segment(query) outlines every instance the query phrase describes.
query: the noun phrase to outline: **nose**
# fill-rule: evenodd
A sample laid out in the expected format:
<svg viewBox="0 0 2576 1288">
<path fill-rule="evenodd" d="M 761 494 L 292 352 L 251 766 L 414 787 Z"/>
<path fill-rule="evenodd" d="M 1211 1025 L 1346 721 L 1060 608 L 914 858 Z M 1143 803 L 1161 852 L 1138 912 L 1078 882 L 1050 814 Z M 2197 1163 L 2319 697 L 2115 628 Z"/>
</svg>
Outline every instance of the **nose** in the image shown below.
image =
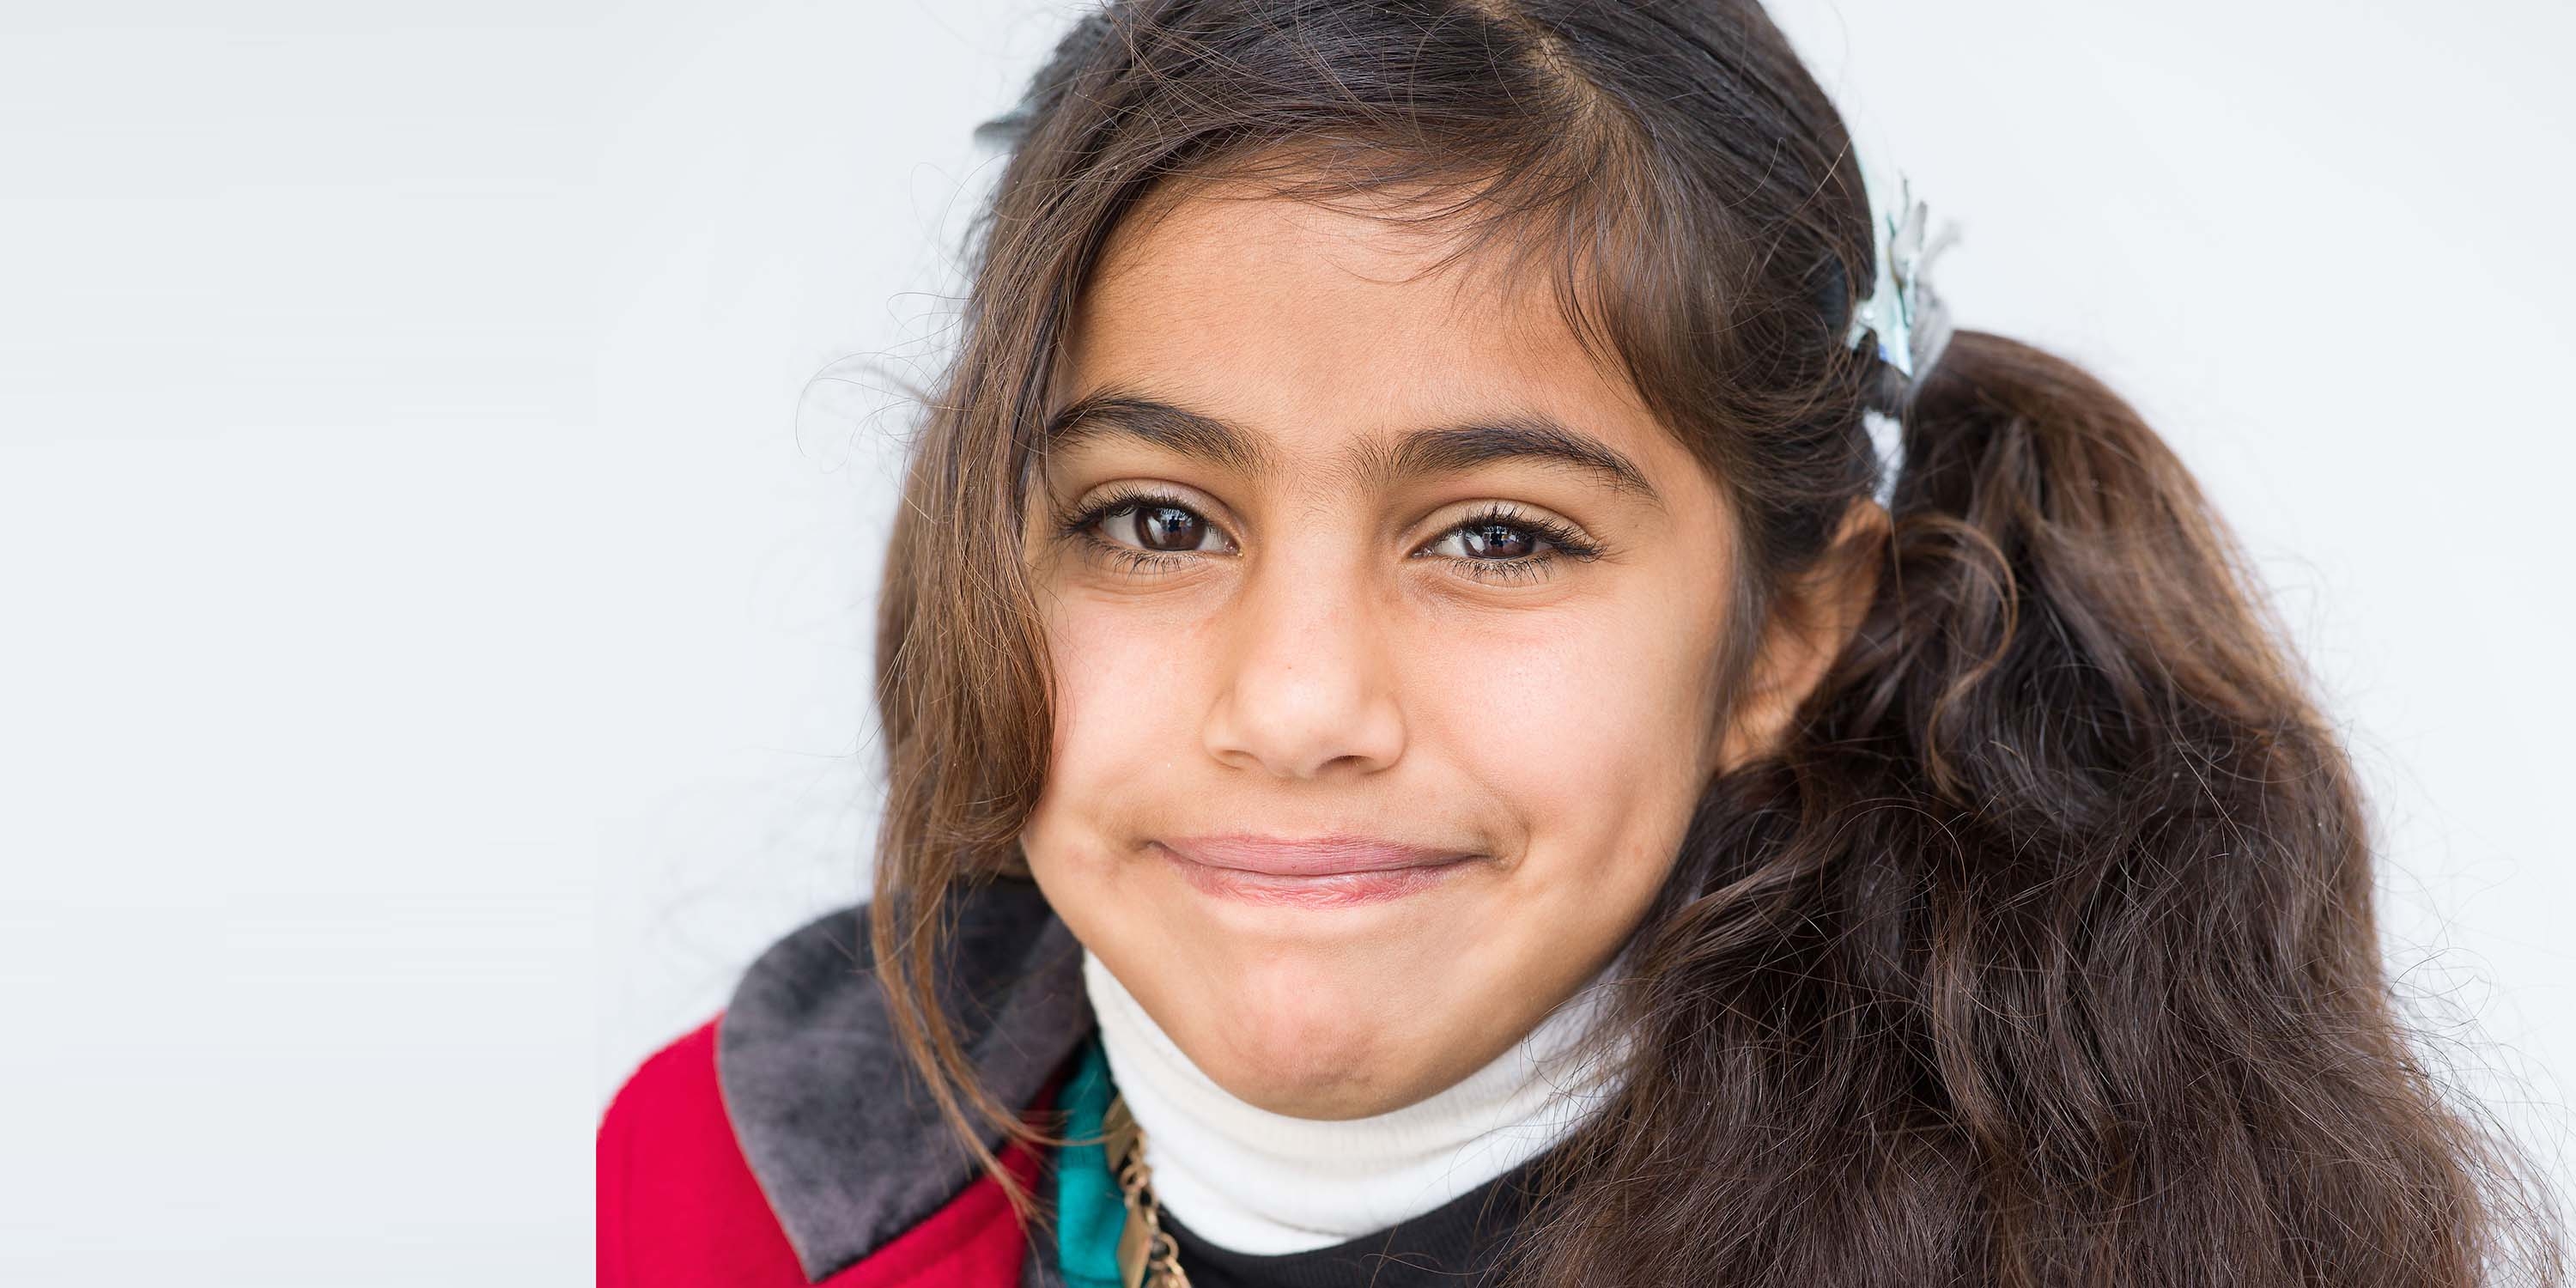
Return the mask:
<svg viewBox="0 0 2576 1288">
<path fill-rule="evenodd" d="M 1405 751 L 1406 730 L 1396 688 L 1396 669 L 1384 620 L 1367 579 L 1344 570 L 1328 572 L 1312 559 L 1295 566 L 1255 569 L 1229 614 L 1232 620 L 1218 688 L 1203 725 L 1206 750 L 1223 763 L 1296 780 L 1340 774 L 1361 775 L 1390 767 Z"/>
</svg>

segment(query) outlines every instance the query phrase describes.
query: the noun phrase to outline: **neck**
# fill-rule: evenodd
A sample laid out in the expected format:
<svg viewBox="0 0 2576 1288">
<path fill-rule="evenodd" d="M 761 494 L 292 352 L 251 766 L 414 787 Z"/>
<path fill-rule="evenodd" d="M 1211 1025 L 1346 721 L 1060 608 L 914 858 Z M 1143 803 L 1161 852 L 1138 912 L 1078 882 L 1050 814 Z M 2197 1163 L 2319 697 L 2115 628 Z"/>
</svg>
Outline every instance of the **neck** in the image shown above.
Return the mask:
<svg viewBox="0 0 2576 1288">
<path fill-rule="evenodd" d="M 1190 1061 L 1099 960 L 1085 949 L 1083 971 L 1111 1075 L 1140 1129 L 1156 1200 L 1194 1233 L 1225 1249 L 1258 1255 L 1306 1251 L 1370 1234 L 1434 1209 L 1519 1165 L 1562 1139 L 1613 1090 L 1612 1061 L 1592 1061 L 1583 1041 L 1598 1021 L 1607 997 L 1596 978 L 1494 1061 L 1428 1099 L 1372 1117 L 1335 1121 L 1295 1118 L 1261 1109 L 1228 1093 Z"/>
</svg>

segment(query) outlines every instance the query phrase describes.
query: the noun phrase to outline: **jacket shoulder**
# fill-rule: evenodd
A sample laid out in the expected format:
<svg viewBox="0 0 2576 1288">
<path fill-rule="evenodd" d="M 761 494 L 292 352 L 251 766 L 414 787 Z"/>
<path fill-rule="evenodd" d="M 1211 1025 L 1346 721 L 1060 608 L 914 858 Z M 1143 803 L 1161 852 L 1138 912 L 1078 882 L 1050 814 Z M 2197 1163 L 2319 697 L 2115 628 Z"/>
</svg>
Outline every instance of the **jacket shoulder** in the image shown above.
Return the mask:
<svg viewBox="0 0 2576 1288">
<path fill-rule="evenodd" d="M 728 1284 L 751 1288 L 800 1288 L 808 1282 L 739 1145 L 721 1096 L 716 1069 L 717 1019 L 712 1018 L 647 1057 L 620 1087 L 602 1117 L 597 1136 L 597 1271 L 601 1288 L 658 1288 L 662 1285 Z"/>
<path fill-rule="evenodd" d="M 865 940 L 862 905 L 821 916 L 769 946 L 745 973 L 719 1014 L 648 1057 L 621 1085 L 600 1122 L 598 1146 L 599 1283 L 605 1288 L 719 1284 L 879 1288 L 1017 1284 L 1030 1239 L 999 1185 L 975 1165 L 938 1112 L 896 1038 Z M 1076 943 L 1031 886 L 1003 884 L 962 899 L 941 976 L 961 1040 L 987 1090 L 1045 1125 L 1056 1081 L 1091 1025 Z M 1043 1155 L 995 1131 L 986 1138 L 1014 1180 L 1039 1194 Z"/>
<path fill-rule="evenodd" d="M 721 1091 L 747 1160 L 810 1280 L 820 1282 L 854 1264 L 871 1263 L 987 1177 L 939 1109 L 935 1093 L 906 1052 L 873 958 L 861 906 L 826 914 L 775 943 L 748 968 L 724 1009 L 716 1039 Z M 1080 947 L 1032 883 L 1004 881 L 956 891 L 948 904 L 943 950 L 931 967 L 954 1035 L 985 1091 L 1001 1104 L 1027 1109 L 1067 1062 L 1093 1024 L 1080 975 Z M 996 1126 L 983 1134 L 986 1148 L 1003 1150 L 1004 1133 Z"/>
<path fill-rule="evenodd" d="M 712 1019 L 649 1056 L 624 1082 L 603 1115 L 597 1142 L 597 1282 L 604 1288 L 805 1288 L 810 1282 L 738 1144 L 722 1099 L 715 1058 L 717 1020 Z M 1004 1192 L 990 1177 L 980 1176 L 944 1204 L 865 1258 L 817 1282 L 824 1288 L 1009 1288 L 1022 1282 L 1026 1235 Z M 1022 1187 L 1039 1186 L 1043 1160 L 1025 1145 L 1014 1141 L 1002 1152 L 1002 1164 Z M 1031 1112 L 1042 1115 L 1052 1101 L 1052 1085 L 1042 1091 Z"/>
</svg>

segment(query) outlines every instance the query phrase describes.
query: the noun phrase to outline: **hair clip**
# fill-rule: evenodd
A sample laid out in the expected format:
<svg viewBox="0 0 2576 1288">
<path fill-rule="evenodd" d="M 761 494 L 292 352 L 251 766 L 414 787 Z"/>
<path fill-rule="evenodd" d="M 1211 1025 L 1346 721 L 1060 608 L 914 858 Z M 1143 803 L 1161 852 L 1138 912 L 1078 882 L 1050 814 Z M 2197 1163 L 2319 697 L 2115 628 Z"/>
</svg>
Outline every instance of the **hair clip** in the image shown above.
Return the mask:
<svg viewBox="0 0 2576 1288">
<path fill-rule="evenodd" d="M 1871 210 L 1876 271 L 1872 296 L 1855 309 L 1846 338 L 1846 345 L 1857 350 L 1865 337 L 1875 337 L 1876 356 L 1901 377 L 1897 398 L 1937 364 L 1953 332 L 1947 310 L 1931 286 L 1928 273 L 1933 259 L 1957 239 L 1956 225 L 1947 225 L 1927 242 L 1928 207 L 1912 196 L 1910 181 L 1899 175 L 1897 207 L 1891 212 L 1880 204 L 1885 186 L 1866 157 L 1860 162 L 1865 192 Z M 1862 419 L 1880 464 L 1873 499 L 1892 510 L 1895 486 L 1904 464 L 1903 427 L 1898 418 L 1879 406 L 1865 408 Z"/>
<path fill-rule="evenodd" d="M 1957 239 L 1956 225 L 1945 225 L 1940 234 L 1927 240 L 1928 207 L 1912 197 L 1910 181 L 1899 175 L 1898 204 L 1892 212 L 1881 205 L 1884 182 L 1874 177 L 1866 158 L 1860 167 L 1871 208 L 1876 269 L 1873 293 L 1854 313 L 1845 343 L 1857 349 L 1865 335 L 1875 335 L 1878 357 L 1897 370 L 1909 384 L 1934 367 L 1953 332 L 1948 313 L 1929 281 L 1932 260 Z"/>
</svg>

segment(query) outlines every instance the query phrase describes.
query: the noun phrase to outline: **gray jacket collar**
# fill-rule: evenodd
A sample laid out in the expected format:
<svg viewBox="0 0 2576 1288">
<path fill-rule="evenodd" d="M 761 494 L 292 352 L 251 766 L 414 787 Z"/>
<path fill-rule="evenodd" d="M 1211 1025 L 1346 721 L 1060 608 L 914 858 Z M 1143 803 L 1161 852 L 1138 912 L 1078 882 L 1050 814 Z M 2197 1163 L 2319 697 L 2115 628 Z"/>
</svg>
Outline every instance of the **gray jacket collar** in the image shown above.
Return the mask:
<svg viewBox="0 0 2576 1288">
<path fill-rule="evenodd" d="M 853 907 L 818 918 L 764 951 L 742 979 L 718 1022 L 716 1068 L 725 1106 L 752 1172 L 777 1216 L 809 1280 L 818 1282 L 864 1258 L 939 1209 L 975 1177 L 973 1161 L 942 1120 L 924 1084 L 901 1051 L 871 966 L 862 911 Z M 946 972 L 948 1011 L 986 1086 L 1006 1105 L 1028 1106 L 1095 1023 L 1081 982 L 1079 945 L 1029 881 L 1004 879 L 958 896 L 954 969 Z"/>
</svg>

